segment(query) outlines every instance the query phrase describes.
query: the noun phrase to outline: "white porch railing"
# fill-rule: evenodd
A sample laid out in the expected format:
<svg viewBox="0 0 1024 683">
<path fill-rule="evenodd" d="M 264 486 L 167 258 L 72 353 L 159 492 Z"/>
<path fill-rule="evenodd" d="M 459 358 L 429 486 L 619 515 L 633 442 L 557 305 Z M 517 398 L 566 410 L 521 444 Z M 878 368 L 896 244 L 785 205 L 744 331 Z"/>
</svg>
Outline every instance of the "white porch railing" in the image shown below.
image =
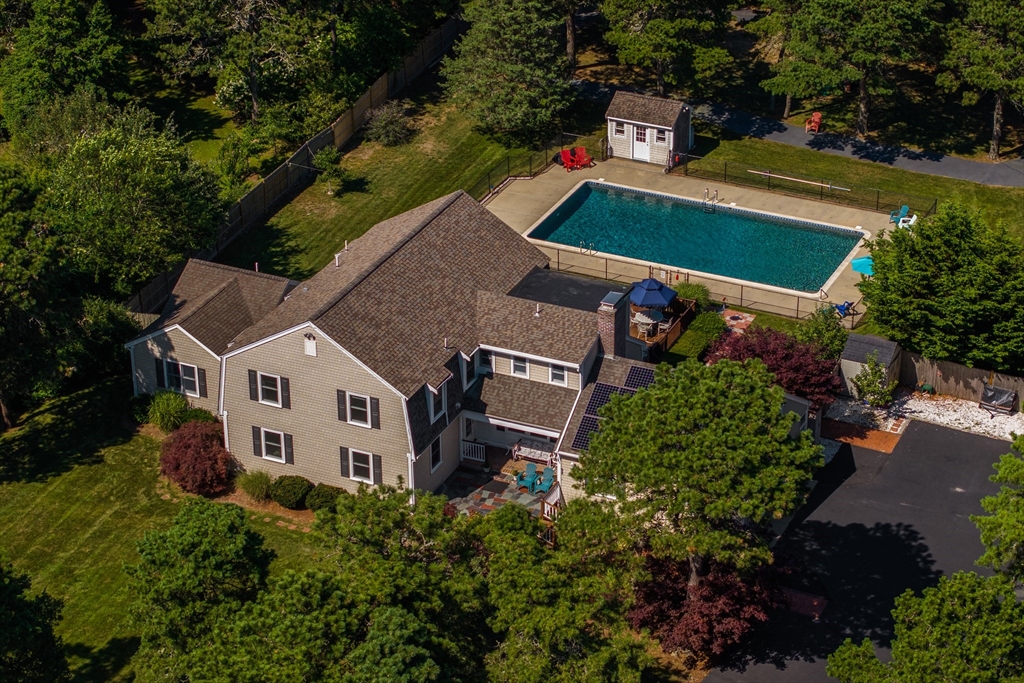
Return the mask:
<svg viewBox="0 0 1024 683">
<path fill-rule="evenodd" d="M 461 440 L 461 460 L 466 460 L 483 463 L 486 462 L 485 448 L 484 444 L 477 443 Z"/>
</svg>

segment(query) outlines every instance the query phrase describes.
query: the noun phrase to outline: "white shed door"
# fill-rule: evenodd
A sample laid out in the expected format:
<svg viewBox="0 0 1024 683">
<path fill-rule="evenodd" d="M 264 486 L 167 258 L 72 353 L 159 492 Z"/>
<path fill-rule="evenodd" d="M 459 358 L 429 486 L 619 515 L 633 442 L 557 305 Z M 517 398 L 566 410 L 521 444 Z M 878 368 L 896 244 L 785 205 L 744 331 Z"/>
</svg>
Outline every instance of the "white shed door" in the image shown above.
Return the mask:
<svg viewBox="0 0 1024 683">
<path fill-rule="evenodd" d="M 651 131 L 645 127 L 634 126 L 634 137 L 632 158 L 636 160 L 650 161 L 650 137 Z"/>
</svg>

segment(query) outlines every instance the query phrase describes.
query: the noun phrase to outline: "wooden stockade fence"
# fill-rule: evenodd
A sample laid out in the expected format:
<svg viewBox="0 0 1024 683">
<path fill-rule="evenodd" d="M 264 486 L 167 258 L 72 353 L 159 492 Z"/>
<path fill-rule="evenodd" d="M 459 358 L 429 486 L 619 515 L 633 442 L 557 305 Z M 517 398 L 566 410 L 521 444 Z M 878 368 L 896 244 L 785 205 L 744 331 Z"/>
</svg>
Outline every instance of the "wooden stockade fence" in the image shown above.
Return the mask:
<svg viewBox="0 0 1024 683">
<path fill-rule="evenodd" d="M 313 166 L 313 155 L 329 145 L 340 149 L 366 122 L 368 112 L 396 95 L 425 71 L 438 62 L 451 47 L 466 25 L 454 16 L 425 38 L 396 71 L 385 73 L 344 113 L 327 128 L 303 144 L 292 156 L 264 178 L 229 209 L 227 221 L 219 230 L 214 246 L 197 252 L 194 257 L 211 260 L 248 228 L 260 222 L 275 203 L 306 180 Z M 170 294 L 182 269 L 182 264 L 152 280 L 128 300 L 127 307 L 134 313 L 155 313 Z"/>
<path fill-rule="evenodd" d="M 981 399 L 983 388 L 986 382 L 997 387 L 1015 390 L 1019 396 L 1024 397 L 1024 378 L 1017 377 L 996 372 L 968 367 L 948 361 L 934 361 L 917 354 L 904 351 L 900 369 L 900 384 L 914 389 L 923 384 L 933 385 L 937 394 L 946 395 L 977 402 Z"/>
</svg>

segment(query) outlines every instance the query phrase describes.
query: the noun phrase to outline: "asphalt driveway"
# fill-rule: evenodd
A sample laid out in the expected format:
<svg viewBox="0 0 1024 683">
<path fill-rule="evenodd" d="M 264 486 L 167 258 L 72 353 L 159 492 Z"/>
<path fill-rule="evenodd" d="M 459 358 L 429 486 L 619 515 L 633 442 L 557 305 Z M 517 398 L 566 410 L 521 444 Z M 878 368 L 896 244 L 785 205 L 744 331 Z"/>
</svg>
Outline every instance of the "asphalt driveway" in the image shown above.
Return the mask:
<svg viewBox="0 0 1024 683">
<path fill-rule="evenodd" d="M 834 680 L 825 675 L 826 658 L 849 636 L 857 642 L 868 636 L 883 651 L 891 640 L 893 599 L 910 587 L 916 591 L 937 584 L 939 575 L 978 568 L 973 564 L 983 551 L 977 530 L 968 516 L 983 513 L 979 500 L 999 488 L 988 479 L 999 456 L 1010 451 L 1011 444 L 915 421 L 910 425 L 891 455 L 845 446 L 825 469 L 807 506 L 777 546 L 779 559 L 795 568 L 791 587 L 825 597 L 829 602 L 819 622 L 789 612 L 772 619 L 751 638 L 738 656 L 707 676 L 706 683 L 742 681 L 800 683 Z"/>
</svg>

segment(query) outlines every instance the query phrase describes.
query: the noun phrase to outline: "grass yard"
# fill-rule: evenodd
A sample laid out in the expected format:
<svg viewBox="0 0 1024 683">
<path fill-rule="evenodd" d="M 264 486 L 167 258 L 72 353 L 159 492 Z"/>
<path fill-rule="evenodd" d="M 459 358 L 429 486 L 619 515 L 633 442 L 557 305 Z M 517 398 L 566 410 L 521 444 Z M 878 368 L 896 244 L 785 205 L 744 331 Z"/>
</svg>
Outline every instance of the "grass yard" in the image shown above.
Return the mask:
<svg viewBox="0 0 1024 683">
<path fill-rule="evenodd" d="M 131 680 L 128 663 L 137 646 L 137 637 L 125 621 L 131 598 L 122 566 L 136 561 L 135 544 L 147 530 L 167 528 L 182 503 L 180 498 L 162 497 L 158 476 L 159 439 L 137 433 L 127 417 L 127 399 L 132 389 L 124 377 L 49 403 L 25 416 L 20 427 L 0 436 L 0 552 L 32 577 L 34 590 L 44 589 L 66 602 L 58 631 L 65 639 L 77 681 Z M 314 552 L 306 535 L 277 526 L 275 517 L 268 524 L 250 514 L 253 526 L 265 536 L 268 545 L 279 554 L 272 570 L 303 567 Z"/>
<path fill-rule="evenodd" d="M 500 161 L 521 150 L 510 150 L 476 132 L 473 120 L 441 98 L 437 82 L 426 76 L 407 95 L 413 102 L 414 137 L 406 144 L 391 148 L 357 138 L 355 145 L 347 149 L 341 164 L 352 176 L 338 196 L 327 196 L 325 184 L 313 184 L 280 207 L 265 224 L 252 229 L 219 256 L 218 261 L 245 268 L 252 268 L 257 261 L 262 271 L 299 279 L 307 278 L 326 265 L 347 240 L 354 240 L 378 222 L 461 188 L 468 188 Z"/>
</svg>

